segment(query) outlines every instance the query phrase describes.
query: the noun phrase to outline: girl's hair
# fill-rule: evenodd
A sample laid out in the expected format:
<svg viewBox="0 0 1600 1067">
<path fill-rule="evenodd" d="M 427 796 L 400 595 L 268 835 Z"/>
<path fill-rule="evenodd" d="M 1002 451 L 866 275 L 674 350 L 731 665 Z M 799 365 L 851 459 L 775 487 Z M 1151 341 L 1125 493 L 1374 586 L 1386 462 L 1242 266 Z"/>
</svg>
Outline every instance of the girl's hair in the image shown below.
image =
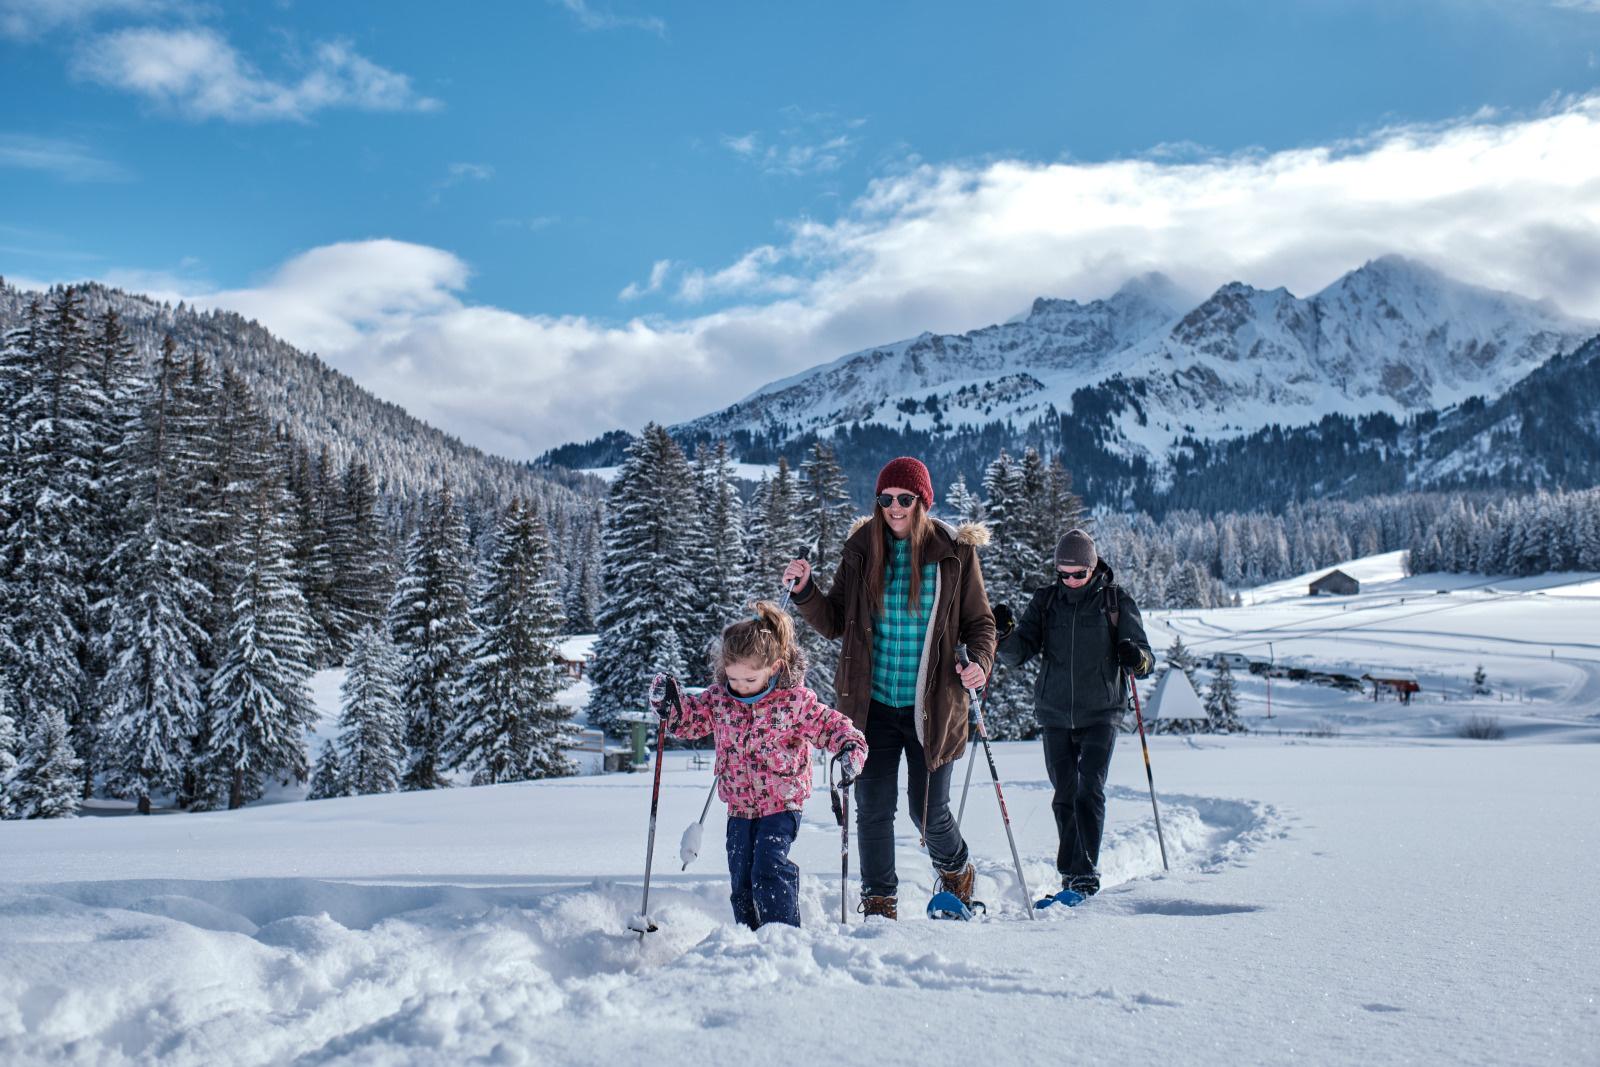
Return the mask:
<svg viewBox="0 0 1600 1067">
<path fill-rule="evenodd" d="M 876 615 L 883 615 L 888 541 L 893 535 L 888 525 L 883 508 L 874 502 L 870 524 L 873 536 L 869 538 L 865 576 L 869 601 Z M 925 553 L 932 530 L 932 522 L 922 501 L 919 497 L 912 505 L 910 529 L 908 533 L 910 572 L 909 592 L 907 606 L 914 614 L 920 606 L 921 579 Z"/>
<path fill-rule="evenodd" d="M 780 661 L 785 665 L 777 677 L 777 688 L 792 688 L 803 684 L 806 663 L 805 654 L 798 642 L 794 621 L 771 600 L 759 600 L 748 606 L 749 616 L 724 628 L 714 656 L 715 673 L 719 682 L 726 683 L 726 668 L 728 664 L 746 662 L 768 667 Z"/>
</svg>

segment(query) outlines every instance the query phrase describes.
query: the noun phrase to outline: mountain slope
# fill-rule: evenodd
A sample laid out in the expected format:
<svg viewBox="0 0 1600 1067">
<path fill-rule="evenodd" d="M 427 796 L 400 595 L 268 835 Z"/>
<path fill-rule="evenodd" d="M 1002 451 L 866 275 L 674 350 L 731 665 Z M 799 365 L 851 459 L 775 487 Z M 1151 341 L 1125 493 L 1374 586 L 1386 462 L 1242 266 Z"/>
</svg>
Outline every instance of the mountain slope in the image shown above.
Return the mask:
<svg viewBox="0 0 1600 1067">
<path fill-rule="evenodd" d="M 1113 451 L 1163 466 L 1167 450 L 1186 435 L 1209 439 L 1234 436 L 1271 424 L 1312 423 L 1323 415 L 1384 413 L 1397 417 L 1456 404 L 1473 395 L 1495 396 L 1556 353 L 1573 348 L 1596 328 L 1545 303 L 1465 285 L 1418 263 L 1392 256 L 1369 262 L 1308 299 L 1231 282 L 1186 311 L 1181 294 L 1160 275 L 1137 279 L 1110 298 L 1085 304 L 1041 299 L 1020 319 L 959 335 L 926 335 L 856 353 L 764 388 L 730 407 L 674 428 L 687 436 L 725 436 L 741 431 L 780 442 L 811 432 L 826 436 L 855 421 L 941 434 L 998 420 L 1024 424 L 1051 410 L 1080 415 L 1073 395 L 1084 388 L 1110 388 L 1096 408 L 1116 407 L 1102 444 Z"/>
<path fill-rule="evenodd" d="M 500 502 L 516 495 L 565 508 L 581 507 L 601 490 L 595 480 L 548 471 L 534 472 L 524 465 L 484 453 L 414 417 L 399 406 L 380 399 L 322 361 L 273 336 L 264 326 L 233 313 L 177 307 L 89 282 L 78 288 L 91 321 L 111 310 L 117 312 L 142 358 L 150 362 L 169 333 L 183 354 L 198 350 L 242 375 L 269 418 L 314 452 L 326 446 L 340 469 L 357 459 L 367 462 L 385 493 L 411 499 L 449 480 L 460 499 Z M 45 295 L 19 290 L 0 281 L 0 331 L 20 322 L 31 300 Z"/>
</svg>

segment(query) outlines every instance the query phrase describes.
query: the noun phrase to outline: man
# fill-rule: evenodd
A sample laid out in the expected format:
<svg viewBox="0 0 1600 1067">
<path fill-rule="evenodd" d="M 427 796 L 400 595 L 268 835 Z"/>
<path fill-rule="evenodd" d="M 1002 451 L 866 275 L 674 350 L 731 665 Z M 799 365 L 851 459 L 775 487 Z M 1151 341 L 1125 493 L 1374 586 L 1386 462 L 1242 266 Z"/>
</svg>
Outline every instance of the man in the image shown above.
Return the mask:
<svg viewBox="0 0 1600 1067">
<path fill-rule="evenodd" d="M 1045 657 L 1035 685 L 1035 713 L 1041 726 L 1048 773 L 1054 789 L 1052 806 L 1059 834 L 1057 864 L 1063 891 L 1045 900 L 1074 905 L 1100 890 L 1098 860 L 1105 819 L 1105 785 L 1109 764 L 1128 699 L 1126 672 L 1142 678 L 1151 674 L 1154 661 L 1134 598 L 1115 584 L 1112 569 L 1099 557 L 1092 537 L 1081 529 L 1072 529 L 1061 538 L 1053 555 L 1057 581 L 1035 592 L 1019 623 L 1005 604 L 994 608 L 1001 661 L 1019 667 L 1038 653 Z"/>
</svg>

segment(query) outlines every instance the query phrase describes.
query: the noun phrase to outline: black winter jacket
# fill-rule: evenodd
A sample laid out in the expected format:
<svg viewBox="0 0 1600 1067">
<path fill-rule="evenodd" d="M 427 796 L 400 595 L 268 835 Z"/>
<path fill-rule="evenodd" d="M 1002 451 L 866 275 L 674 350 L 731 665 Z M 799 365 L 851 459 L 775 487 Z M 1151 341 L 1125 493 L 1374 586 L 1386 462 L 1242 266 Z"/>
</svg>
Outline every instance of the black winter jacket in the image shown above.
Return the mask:
<svg viewBox="0 0 1600 1067">
<path fill-rule="evenodd" d="M 1041 727 L 1072 728 L 1120 724 L 1128 702 L 1128 693 L 1115 654 L 1117 640 L 1133 640 L 1144 653 L 1135 677 L 1147 677 L 1153 669 L 1153 658 L 1137 604 L 1126 591 L 1116 587 L 1119 616 L 1114 640 L 1108 610 L 1106 588 L 1115 582 L 1111 568 L 1101 559 L 1092 580 L 1079 591 L 1068 590 L 1059 580 L 1036 591 L 1013 632 L 999 642 L 998 657 L 1009 665 L 1020 666 L 1040 652 L 1044 656 L 1034 688 L 1036 716 Z"/>
</svg>

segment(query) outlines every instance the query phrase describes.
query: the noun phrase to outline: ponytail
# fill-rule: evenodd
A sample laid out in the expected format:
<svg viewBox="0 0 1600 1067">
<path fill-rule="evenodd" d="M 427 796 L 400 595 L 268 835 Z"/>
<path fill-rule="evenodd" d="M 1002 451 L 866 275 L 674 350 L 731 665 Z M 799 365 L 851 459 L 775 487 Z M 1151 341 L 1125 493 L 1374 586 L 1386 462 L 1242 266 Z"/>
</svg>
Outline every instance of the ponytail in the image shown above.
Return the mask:
<svg viewBox="0 0 1600 1067">
<path fill-rule="evenodd" d="M 790 688 L 804 683 L 805 655 L 799 644 L 793 618 L 770 600 L 761 600 L 750 605 L 751 616 L 726 627 L 722 633 L 716 663 L 718 681 L 726 682 L 726 668 L 729 663 L 740 662 L 756 663 L 765 669 L 782 660 L 785 669 L 778 675 L 777 683 L 779 688 Z"/>
</svg>

